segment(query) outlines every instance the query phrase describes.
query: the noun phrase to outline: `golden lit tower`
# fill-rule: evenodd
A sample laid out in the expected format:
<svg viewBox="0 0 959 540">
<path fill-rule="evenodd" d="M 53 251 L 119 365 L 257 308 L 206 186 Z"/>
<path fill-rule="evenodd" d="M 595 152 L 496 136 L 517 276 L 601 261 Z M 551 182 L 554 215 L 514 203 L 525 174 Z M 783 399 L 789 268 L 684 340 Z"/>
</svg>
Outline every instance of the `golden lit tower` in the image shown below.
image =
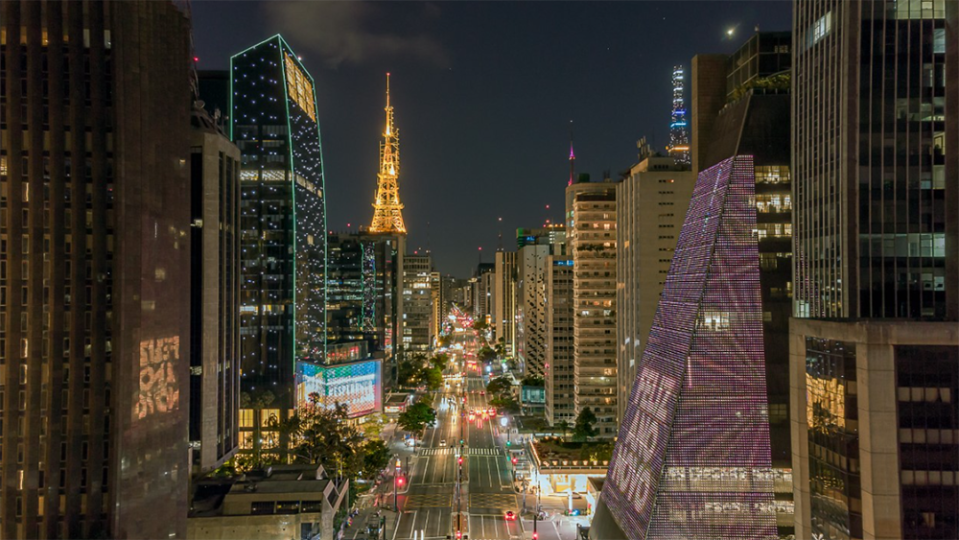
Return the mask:
<svg viewBox="0 0 959 540">
<path fill-rule="evenodd" d="M 393 109 L 390 104 L 389 97 L 389 73 L 387 73 L 386 100 L 386 125 L 384 135 L 384 139 L 380 144 L 380 168 L 378 174 L 378 184 L 374 207 L 374 214 L 371 226 L 369 230 L 373 233 L 398 233 L 405 234 L 406 230 L 401 211 L 403 207 L 399 200 L 398 187 L 399 163 L 399 151 L 398 132 L 394 126 L 393 119 Z"/>
</svg>

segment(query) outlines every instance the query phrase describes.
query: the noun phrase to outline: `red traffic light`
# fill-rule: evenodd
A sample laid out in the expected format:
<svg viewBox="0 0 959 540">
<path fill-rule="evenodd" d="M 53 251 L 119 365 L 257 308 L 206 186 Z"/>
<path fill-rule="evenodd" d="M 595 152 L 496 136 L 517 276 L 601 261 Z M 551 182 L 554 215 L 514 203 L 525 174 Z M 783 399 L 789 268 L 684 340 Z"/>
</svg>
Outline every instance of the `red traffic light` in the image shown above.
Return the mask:
<svg viewBox="0 0 959 540">
<path fill-rule="evenodd" d="M 512 460 L 512 462 L 514 465 L 517 464 L 518 461 L 516 457 L 513 457 Z"/>
<path fill-rule="evenodd" d="M 460 540 L 462 539 L 462 533 L 461 531 L 457 531 L 456 536 L 457 539 Z"/>
<path fill-rule="evenodd" d="M 459 457 L 458 462 L 460 464 L 464 463 L 463 462 L 463 458 L 461 457 Z"/>
<path fill-rule="evenodd" d="M 399 477 L 398 480 L 398 484 L 399 486 L 403 486 L 404 484 L 404 479 L 403 477 Z"/>
<path fill-rule="evenodd" d="M 538 532 L 533 532 L 532 539 L 533 540 L 538 540 Z"/>
</svg>

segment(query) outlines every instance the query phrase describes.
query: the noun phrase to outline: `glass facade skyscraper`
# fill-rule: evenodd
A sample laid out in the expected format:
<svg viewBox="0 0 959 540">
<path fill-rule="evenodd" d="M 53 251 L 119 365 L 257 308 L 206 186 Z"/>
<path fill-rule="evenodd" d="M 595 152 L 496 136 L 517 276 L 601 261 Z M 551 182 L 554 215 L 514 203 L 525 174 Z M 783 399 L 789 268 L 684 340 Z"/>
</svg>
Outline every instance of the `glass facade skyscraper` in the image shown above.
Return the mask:
<svg viewBox="0 0 959 540">
<path fill-rule="evenodd" d="M 253 441 L 244 428 L 264 427 L 270 415 L 284 415 L 294 407 L 294 361 L 324 362 L 326 342 L 326 214 L 323 166 L 314 81 L 285 40 L 279 34 L 231 57 L 231 136 L 242 153 L 240 230 L 241 234 L 241 277 L 240 318 L 242 390 L 250 396 L 272 393 L 272 413 L 263 412 L 260 418 L 241 415 L 241 449 L 249 449 Z"/>
<path fill-rule="evenodd" d="M 957 149 L 955 138 L 947 137 L 946 103 L 947 77 L 955 81 L 955 59 L 947 75 L 947 43 L 955 47 L 956 35 L 947 40 L 947 12 L 959 8 L 946 0 L 805 1 L 795 2 L 794 19 L 795 30 L 793 172 L 795 179 L 795 315 L 799 317 L 917 318 L 943 318 L 947 312 L 946 294 L 957 287 L 956 262 L 946 258 L 947 234 L 955 243 L 957 217 L 955 213 L 956 169 L 947 174 L 947 144 Z"/>
<path fill-rule="evenodd" d="M 700 173 L 650 333 L 625 413 L 590 536 L 598 540 L 672 538 L 702 539 L 776 538 L 776 527 L 764 367 L 758 242 L 751 233 L 756 224 L 754 164 L 750 156 L 736 156 Z"/>
</svg>

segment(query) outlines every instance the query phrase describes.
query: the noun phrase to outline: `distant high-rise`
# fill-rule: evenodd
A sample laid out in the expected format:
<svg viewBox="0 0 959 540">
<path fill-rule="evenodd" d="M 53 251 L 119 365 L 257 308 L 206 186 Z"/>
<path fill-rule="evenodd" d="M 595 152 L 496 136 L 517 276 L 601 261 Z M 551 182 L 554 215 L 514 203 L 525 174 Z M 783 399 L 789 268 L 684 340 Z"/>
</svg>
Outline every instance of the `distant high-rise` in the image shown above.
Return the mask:
<svg viewBox="0 0 959 540">
<path fill-rule="evenodd" d="M 695 173 L 668 157 L 650 156 L 631 168 L 629 176 L 617 185 L 616 242 L 616 311 L 617 405 L 617 418 L 622 420 L 636 374 L 638 364 L 642 357 L 674 252 L 696 179 Z"/>
<path fill-rule="evenodd" d="M 232 97 L 231 134 L 242 155 L 241 180 L 241 253 L 242 271 L 240 319 L 242 388 L 252 402 L 271 403 L 254 419 L 256 406 L 241 416 L 241 451 L 254 449 L 263 440 L 277 440 L 261 434 L 271 415 L 281 419 L 295 408 L 295 361 L 325 362 L 326 334 L 326 206 L 322 154 L 314 82 L 292 49 L 279 34 L 231 57 Z"/>
<path fill-rule="evenodd" d="M 565 255 L 547 255 L 545 263 L 546 274 L 545 285 L 545 312 L 544 365 L 543 370 L 545 398 L 545 411 L 547 422 L 552 426 L 564 421 L 573 426 L 576 417 L 573 354 L 573 323 L 574 319 L 573 296 L 573 260 Z"/>
<path fill-rule="evenodd" d="M 427 351 L 431 346 L 432 292 L 431 275 L 433 270 L 431 257 L 427 255 L 405 255 L 403 262 L 403 317 L 400 323 L 402 332 L 399 345 L 403 346 L 406 350 Z"/>
<path fill-rule="evenodd" d="M 240 153 L 210 115 L 196 103 L 192 117 L 190 174 L 191 186 L 191 290 L 190 393 L 190 442 L 193 472 L 198 475 L 216 469 L 234 454 L 238 445 L 240 378 L 239 326 L 240 256 L 239 214 L 240 210 Z"/>
<path fill-rule="evenodd" d="M 399 135 L 394 123 L 393 108 L 390 103 L 389 88 L 389 73 L 387 73 L 386 94 L 386 122 L 383 135 L 384 139 L 380 144 L 380 159 L 377 190 L 374 202 L 374 215 L 369 231 L 373 233 L 389 233 L 406 234 L 406 229 L 402 214 L 403 205 L 400 203 L 398 179 L 400 171 Z"/>
<path fill-rule="evenodd" d="M 753 162 L 747 155 L 728 159 L 699 175 L 655 317 L 624 416 L 589 537 L 599 540 L 628 539 L 776 539 L 776 526 L 763 364 L 762 317 L 757 240 L 751 233 L 755 225 Z"/>
<path fill-rule="evenodd" d="M 473 290 L 473 316 L 474 320 L 480 320 L 486 323 L 492 322 L 495 281 L 495 263 L 479 263 L 474 277 L 477 281 Z"/>
<path fill-rule="evenodd" d="M 673 68 L 672 77 L 672 84 L 673 90 L 670 129 L 670 143 L 668 149 L 670 156 L 679 164 L 686 166 L 691 164 L 687 117 L 684 98 L 685 83 L 684 78 L 685 74 L 683 66 L 679 65 Z"/>
<path fill-rule="evenodd" d="M 515 350 L 516 306 L 517 253 L 513 251 L 504 251 L 500 250 L 495 253 L 495 277 L 493 311 L 495 330 L 497 340 L 502 338 L 506 354 L 513 355 Z"/>
<path fill-rule="evenodd" d="M 544 373 L 546 358 L 546 301 L 547 257 L 551 255 L 560 256 L 566 254 L 566 230 L 561 224 L 552 226 L 534 229 L 517 229 L 517 245 L 518 249 L 516 259 L 517 274 L 516 289 L 516 352 L 513 354 L 525 372 L 540 375 Z"/>
<path fill-rule="evenodd" d="M 566 188 L 567 241 L 569 257 L 573 260 L 574 358 L 575 409 L 577 415 L 589 406 L 598 420 L 594 426 L 601 437 L 613 437 L 617 431 L 616 298 L 616 273 L 617 213 L 616 182 L 576 182 Z"/>
<path fill-rule="evenodd" d="M 190 147 L 189 20 L 170 2 L 44 2 L 11 0 L 0 3 L 0 208 L 0 353 L 2 438 L 0 464 L 0 538 L 185 538 L 187 513 L 190 310 Z"/>
</svg>

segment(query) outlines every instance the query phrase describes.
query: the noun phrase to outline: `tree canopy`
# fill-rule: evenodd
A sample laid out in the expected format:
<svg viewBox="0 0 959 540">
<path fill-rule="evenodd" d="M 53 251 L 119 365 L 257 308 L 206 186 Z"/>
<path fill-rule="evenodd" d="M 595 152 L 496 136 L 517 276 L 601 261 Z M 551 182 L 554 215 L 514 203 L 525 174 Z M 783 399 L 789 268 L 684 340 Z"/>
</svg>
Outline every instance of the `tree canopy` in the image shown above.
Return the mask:
<svg viewBox="0 0 959 540">
<path fill-rule="evenodd" d="M 598 434 L 598 430 L 593 426 L 597 421 L 597 419 L 590 407 L 585 407 L 580 413 L 575 420 L 573 431 L 574 438 L 581 440 L 588 441 L 590 437 L 594 437 Z"/>
<path fill-rule="evenodd" d="M 424 430 L 428 426 L 435 426 L 436 422 L 436 412 L 427 401 L 421 400 L 407 407 L 407 410 L 399 415 L 397 423 L 403 429 L 412 433 L 418 433 Z"/>
</svg>

